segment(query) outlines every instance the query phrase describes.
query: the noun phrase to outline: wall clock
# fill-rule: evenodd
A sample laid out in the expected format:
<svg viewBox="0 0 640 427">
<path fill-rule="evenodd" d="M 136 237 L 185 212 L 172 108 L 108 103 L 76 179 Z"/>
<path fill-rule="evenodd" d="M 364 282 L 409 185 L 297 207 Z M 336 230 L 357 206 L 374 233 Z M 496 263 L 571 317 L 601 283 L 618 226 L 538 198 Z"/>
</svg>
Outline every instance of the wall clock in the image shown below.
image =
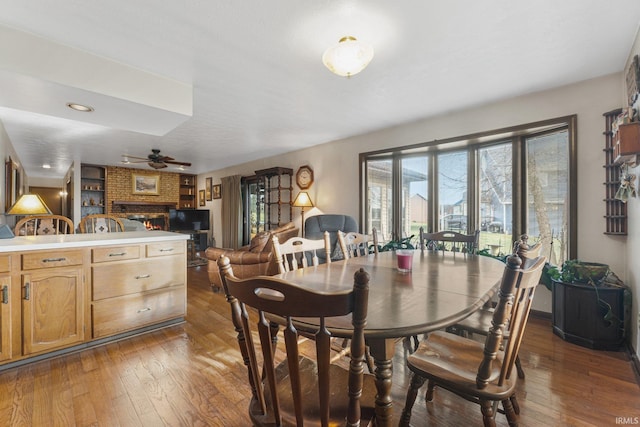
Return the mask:
<svg viewBox="0 0 640 427">
<path fill-rule="evenodd" d="M 301 166 L 298 170 L 296 174 L 296 183 L 300 189 L 308 189 L 312 185 L 314 180 L 313 171 L 308 165 L 304 165 L 306 166 Z"/>
</svg>

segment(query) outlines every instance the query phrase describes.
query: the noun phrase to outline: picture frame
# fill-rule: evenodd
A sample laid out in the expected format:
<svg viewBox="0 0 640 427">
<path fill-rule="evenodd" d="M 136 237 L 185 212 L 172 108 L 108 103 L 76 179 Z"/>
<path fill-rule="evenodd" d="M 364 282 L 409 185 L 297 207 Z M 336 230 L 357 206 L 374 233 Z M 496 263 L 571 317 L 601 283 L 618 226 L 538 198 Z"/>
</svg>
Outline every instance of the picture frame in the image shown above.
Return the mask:
<svg viewBox="0 0 640 427">
<path fill-rule="evenodd" d="M 212 198 L 215 199 L 221 199 L 221 185 L 219 184 L 217 184 L 212 186 Z"/>
<path fill-rule="evenodd" d="M 207 202 L 212 200 L 212 185 L 213 187 L 212 181 L 212 177 L 208 177 L 207 179 L 206 177 L 205 194 Z"/>
<path fill-rule="evenodd" d="M 139 195 L 159 195 L 159 175 L 148 175 L 132 174 L 132 193 Z"/>
<path fill-rule="evenodd" d="M 637 99 L 640 91 L 640 60 L 638 55 L 635 55 L 628 68 L 626 74 L 626 86 L 628 102 L 629 107 L 633 105 Z"/>
<path fill-rule="evenodd" d="M 205 193 L 206 193 L 204 189 L 203 190 L 199 190 L 199 198 L 198 196 L 199 202 L 199 206 L 205 206 L 206 204 L 206 202 L 205 197 L 206 199 Z"/>
</svg>

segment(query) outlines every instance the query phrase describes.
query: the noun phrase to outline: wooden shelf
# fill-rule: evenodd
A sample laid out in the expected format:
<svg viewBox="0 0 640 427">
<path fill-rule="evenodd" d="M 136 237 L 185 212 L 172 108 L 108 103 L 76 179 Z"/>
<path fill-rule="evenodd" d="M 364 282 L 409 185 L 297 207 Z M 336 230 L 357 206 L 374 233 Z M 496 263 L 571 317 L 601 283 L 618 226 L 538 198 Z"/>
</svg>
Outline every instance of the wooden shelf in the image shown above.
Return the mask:
<svg viewBox="0 0 640 427">
<path fill-rule="evenodd" d="M 614 138 L 612 130 L 612 127 L 622 110 L 618 109 L 604 114 L 606 124 L 604 133 L 605 139 L 605 147 L 603 151 L 605 156 L 605 161 L 603 166 L 605 171 L 605 178 L 604 182 L 605 192 L 605 197 L 604 199 L 606 211 L 605 220 L 605 235 L 627 235 L 627 205 L 614 197 L 619 187 L 621 171 L 617 163 L 620 159 L 620 148 L 615 146 L 619 143 L 620 136 L 627 130 L 619 130 Z"/>
<path fill-rule="evenodd" d="M 161 206 L 174 207 L 175 209 L 176 203 L 174 202 L 160 202 L 138 201 L 119 201 L 117 200 L 112 202 L 112 205 L 117 206 L 115 205 L 132 206 Z"/>
</svg>

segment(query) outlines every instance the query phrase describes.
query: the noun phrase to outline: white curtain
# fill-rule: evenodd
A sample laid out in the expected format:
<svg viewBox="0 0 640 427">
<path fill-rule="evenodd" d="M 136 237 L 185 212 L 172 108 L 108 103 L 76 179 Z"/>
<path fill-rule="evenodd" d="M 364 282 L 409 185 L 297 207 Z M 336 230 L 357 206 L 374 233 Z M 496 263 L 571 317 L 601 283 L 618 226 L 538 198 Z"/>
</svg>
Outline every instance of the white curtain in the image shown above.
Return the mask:
<svg viewBox="0 0 640 427">
<path fill-rule="evenodd" d="M 241 175 L 235 175 L 221 178 L 221 190 L 222 198 L 221 203 L 222 243 L 222 247 L 236 249 L 241 246 L 242 232 L 242 206 L 241 183 Z"/>
</svg>

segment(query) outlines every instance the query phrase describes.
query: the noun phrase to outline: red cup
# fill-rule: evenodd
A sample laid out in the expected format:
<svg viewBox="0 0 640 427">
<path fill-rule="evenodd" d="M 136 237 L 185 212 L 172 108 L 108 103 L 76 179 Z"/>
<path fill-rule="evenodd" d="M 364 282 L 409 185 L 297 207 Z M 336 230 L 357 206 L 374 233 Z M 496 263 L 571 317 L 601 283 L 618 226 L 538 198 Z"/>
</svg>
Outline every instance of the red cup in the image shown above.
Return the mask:
<svg viewBox="0 0 640 427">
<path fill-rule="evenodd" d="M 409 250 L 396 250 L 397 262 L 397 267 L 399 272 L 406 273 L 412 271 L 412 266 L 413 252 L 415 251 Z"/>
</svg>

